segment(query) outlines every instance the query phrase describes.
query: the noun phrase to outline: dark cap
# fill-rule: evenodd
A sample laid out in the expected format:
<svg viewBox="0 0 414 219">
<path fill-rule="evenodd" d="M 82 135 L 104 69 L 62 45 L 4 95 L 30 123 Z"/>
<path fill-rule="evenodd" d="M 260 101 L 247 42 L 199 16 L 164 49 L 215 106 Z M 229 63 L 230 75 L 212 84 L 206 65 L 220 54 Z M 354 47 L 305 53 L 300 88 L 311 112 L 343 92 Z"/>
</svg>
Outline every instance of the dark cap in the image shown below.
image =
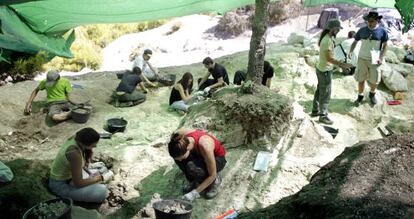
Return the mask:
<svg viewBox="0 0 414 219">
<path fill-rule="evenodd" d="M 332 19 L 328 21 L 325 26 L 325 29 L 330 30 L 334 28 L 336 28 L 343 29 L 339 20 L 336 19 Z"/>
<path fill-rule="evenodd" d="M 145 55 L 151 56 L 152 54 L 152 50 L 148 49 L 145 49 L 144 52 Z"/>
<path fill-rule="evenodd" d="M 380 16 L 378 12 L 376 11 L 370 11 L 369 13 L 363 16 L 363 19 L 367 21 L 369 18 L 374 18 L 372 19 L 378 20 L 382 19 L 383 16 Z"/>
</svg>

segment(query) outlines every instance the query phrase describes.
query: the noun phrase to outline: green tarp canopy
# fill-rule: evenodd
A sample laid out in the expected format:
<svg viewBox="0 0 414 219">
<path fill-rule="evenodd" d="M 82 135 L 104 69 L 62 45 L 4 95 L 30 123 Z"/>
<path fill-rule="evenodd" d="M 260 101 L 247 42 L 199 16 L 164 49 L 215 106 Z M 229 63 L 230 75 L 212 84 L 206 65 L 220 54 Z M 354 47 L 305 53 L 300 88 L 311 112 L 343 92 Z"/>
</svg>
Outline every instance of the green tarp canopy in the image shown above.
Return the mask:
<svg viewBox="0 0 414 219">
<path fill-rule="evenodd" d="M 223 12 L 246 5 L 254 4 L 256 0 L 0 0 L 0 61 L 7 60 L 9 54 L 14 51 L 34 54 L 40 51 L 46 51 L 52 56 L 72 57 L 70 47 L 74 39 L 74 33 L 66 34 L 67 38 L 62 38 L 66 33 L 75 27 L 86 24 L 109 23 L 123 23 L 155 20 L 213 11 Z M 407 29 L 413 18 L 413 8 L 414 0 L 304 0 L 305 6 L 312 6 L 331 3 L 346 3 L 369 7 L 397 7 L 401 14 Z"/>
<path fill-rule="evenodd" d="M 414 20 L 414 0 L 304 0 L 304 6 L 307 7 L 317 6 L 327 4 L 333 4 L 337 3 L 352 4 L 357 5 L 362 7 L 379 8 L 396 8 L 400 13 L 404 23 L 404 28 L 403 32 L 407 32 Z"/>
<path fill-rule="evenodd" d="M 224 12 L 239 7 L 255 3 L 255 0 L 0 0 L 0 60 L 7 59 L 5 51 L 15 51 L 35 54 L 39 51 L 45 51 L 52 55 L 56 55 L 71 58 L 70 46 L 74 39 L 74 33 L 70 34 L 68 38 L 64 39 L 63 36 L 66 32 L 77 26 L 89 24 L 108 23 L 123 23 L 156 20 L 187 15 L 213 11 L 218 12 Z"/>
</svg>

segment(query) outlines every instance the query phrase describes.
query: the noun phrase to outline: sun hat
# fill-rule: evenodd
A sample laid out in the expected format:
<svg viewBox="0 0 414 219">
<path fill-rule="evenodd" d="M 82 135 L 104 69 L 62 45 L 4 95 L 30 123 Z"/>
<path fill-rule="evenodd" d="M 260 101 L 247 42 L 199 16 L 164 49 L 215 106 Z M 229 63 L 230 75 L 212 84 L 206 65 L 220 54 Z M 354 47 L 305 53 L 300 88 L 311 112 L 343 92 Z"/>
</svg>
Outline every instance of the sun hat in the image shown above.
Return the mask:
<svg viewBox="0 0 414 219">
<path fill-rule="evenodd" d="M 369 18 L 374 18 L 372 19 L 378 20 L 382 19 L 383 16 L 380 16 L 378 12 L 376 11 L 370 11 L 369 13 L 364 15 L 363 18 L 363 19 L 367 21 Z"/>
</svg>

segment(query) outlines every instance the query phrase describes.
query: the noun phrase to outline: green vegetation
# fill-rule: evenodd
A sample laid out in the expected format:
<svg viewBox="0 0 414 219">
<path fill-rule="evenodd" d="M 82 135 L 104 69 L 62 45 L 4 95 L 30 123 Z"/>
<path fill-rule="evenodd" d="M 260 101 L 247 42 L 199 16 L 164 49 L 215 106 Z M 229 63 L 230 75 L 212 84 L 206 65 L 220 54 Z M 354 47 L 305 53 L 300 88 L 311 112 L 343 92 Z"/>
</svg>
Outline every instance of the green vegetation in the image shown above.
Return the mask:
<svg viewBox="0 0 414 219">
<path fill-rule="evenodd" d="M 75 31 L 76 39 L 71 48 L 74 58 L 70 59 L 56 57 L 44 66 L 47 69 L 55 69 L 73 71 L 79 71 L 85 67 L 95 70 L 99 68 L 102 62 L 101 51 L 110 43 L 122 35 L 132 33 L 145 31 L 146 30 L 155 28 L 165 23 L 165 20 L 159 20 L 159 21 L 125 24 L 103 24 L 89 25 L 76 28 Z"/>
</svg>

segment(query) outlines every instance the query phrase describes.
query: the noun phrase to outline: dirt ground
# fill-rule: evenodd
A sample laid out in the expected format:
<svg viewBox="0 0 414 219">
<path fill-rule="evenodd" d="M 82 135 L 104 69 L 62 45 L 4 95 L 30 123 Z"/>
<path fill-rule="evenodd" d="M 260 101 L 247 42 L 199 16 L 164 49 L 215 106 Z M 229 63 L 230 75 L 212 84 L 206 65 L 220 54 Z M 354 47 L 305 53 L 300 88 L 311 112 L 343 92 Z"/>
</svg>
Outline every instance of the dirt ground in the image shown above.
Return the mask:
<svg viewBox="0 0 414 219">
<path fill-rule="evenodd" d="M 414 212 L 414 177 L 412 168 L 414 151 L 414 137 L 411 133 L 404 135 L 396 135 L 382 139 L 360 143 L 345 150 L 341 155 L 318 171 L 311 179 L 309 184 L 296 194 L 282 199 L 279 203 L 261 210 L 241 215 L 240 218 L 366 218 L 414 218 Z"/>
<path fill-rule="evenodd" d="M 43 91 L 36 99 L 34 115 L 23 117 L 24 105 L 33 89 L 37 86 L 38 82 L 30 81 L 0 87 L 0 111 L 3 115 L 0 120 L 0 160 L 5 162 L 23 158 L 29 160 L 52 160 L 55 156 L 59 145 L 81 128 L 89 126 L 101 132 L 107 118 L 122 117 L 128 121 L 126 133 L 117 133 L 110 139 L 102 139 L 96 151 L 100 157 L 113 159 L 114 181 L 110 183 L 112 194 L 110 202 L 100 212 L 110 218 L 149 218 L 141 214 L 142 210 L 152 199 L 156 192 L 163 198 L 180 197 L 184 178 L 169 156 L 166 147 L 166 143 L 172 131 L 177 128 L 184 117 L 173 111 L 168 110 L 169 87 L 163 87 L 151 90 L 147 96 L 147 101 L 137 106 L 129 108 L 116 108 L 107 103 L 112 92 L 119 82 L 114 73 L 106 73 L 96 73 L 70 78 L 71 83 L 81 85 L 84 89 L 74 88 L 74 96 L 76 100 L 83 101 L 90 100 L 95 110 L 86 124 L 77 124 L 71 121 L 53 125 L 46 121 L 41 109 L 45 96 Z M 267 56 L 276 68 L 276 73 L 272 81 L 272 89 L 292 100 L 293 113 L 291 123 L 279 141 L 262 142 L 273 155 L 267 172 L 257 172 L 252 170 L 257 151 L 248 147 L 240 147 L 228 148 L 227 165 L 223 173 L 223 181 L 220 194 L 213 200 L 198 199 L 194 204 L 193 218 L 209 218 L 217 216 L 233 207 L 246 211 L 265 207 L 297 192 L 310 181 L 312 175 L 342 152 L 347 147 L 361 141 L 381 138 L 376 126 L 384 125 L 393 120 L 404 121 L 413 120 L 414 97 L 412 92 L 408 92 L 402 105 L 392 106 L 384 104 L 387 99 L 392 98 L 392 94 L 382 87 L 378 92 L 379 104 L 373 107 L 366 102 L 358 108 L 352 107 L 352 102 L 356 95 L 356 83 L 352 77 L 345 77 L 338 73 L 334 75 L 333 94 L 330 109 L 335 128 L 340 128 L 337 137 L 333 139 L 316 120 L 308 116 L 316 82 L 315 70 L 306 64 L 303 47 L 275 44 L 268 47 Z M 230 79 L 237 68 L 247 62 L 247 52 L 242 52 L 216 60 L 225 65 L 230 73 Z M 180 77 L 186 71 L 192 72 L 197 79 L 205 71 L 200 63 L 186 66 L 165 68 L 160 71 L 176 74 Z M 414 86 L 414 74 L 406 77 L 410 87 Z"/>
</svg>

